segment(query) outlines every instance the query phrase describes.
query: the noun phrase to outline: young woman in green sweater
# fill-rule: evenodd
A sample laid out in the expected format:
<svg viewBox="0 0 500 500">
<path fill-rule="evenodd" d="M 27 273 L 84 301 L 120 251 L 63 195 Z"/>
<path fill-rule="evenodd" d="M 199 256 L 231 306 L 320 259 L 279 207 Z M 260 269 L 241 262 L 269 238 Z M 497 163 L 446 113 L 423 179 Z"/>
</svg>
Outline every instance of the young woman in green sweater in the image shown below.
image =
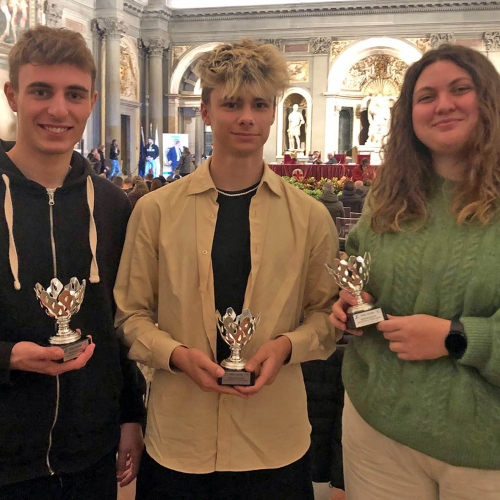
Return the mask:
<svg viewBox="0 0 500 500">
<path fill-rule="evenodd" d="M 500 494 L 500 76 L 484 55 L 466 47 L 445 45 L 430 51 L 407 70 L 399 99 L 392 109 L 391 126 L 384 149 L 384 160 L 360 221 L 350 233 L 345 250 L 352 256 L 371 252 L 372 266 L 365 297 L 383 308 L 390 316 L 375 326 L 357 332 L 345 355 L 343 376 L 346 389 L 343 436 L 346 491 L 348 500 L 499 500 Z M 337 328 L 345 329 L 346 309 L 357 302 L 344 290 L 333 307 L 331 321 Z"/>
</svg>

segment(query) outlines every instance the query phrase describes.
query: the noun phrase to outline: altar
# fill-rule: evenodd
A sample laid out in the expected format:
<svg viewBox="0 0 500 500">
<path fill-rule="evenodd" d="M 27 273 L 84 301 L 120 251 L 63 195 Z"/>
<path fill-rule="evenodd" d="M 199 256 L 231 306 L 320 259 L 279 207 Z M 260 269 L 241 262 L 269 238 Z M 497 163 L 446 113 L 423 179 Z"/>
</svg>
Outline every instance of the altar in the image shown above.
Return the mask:
<svg viewBox="0 0 500 500">
<path fill-rule="evenodd" d="M 352 171 L 356 165 L 354 164 L 284 164 L 270 163 L 269 166 L 277 175 L 291 177 L 293 170 L 299 168 L 304 173 L 304 177 L 307 178 L 313 177 L 317 180 L 324 178 L 334 178 L 351 177 Z"/>
</svg>

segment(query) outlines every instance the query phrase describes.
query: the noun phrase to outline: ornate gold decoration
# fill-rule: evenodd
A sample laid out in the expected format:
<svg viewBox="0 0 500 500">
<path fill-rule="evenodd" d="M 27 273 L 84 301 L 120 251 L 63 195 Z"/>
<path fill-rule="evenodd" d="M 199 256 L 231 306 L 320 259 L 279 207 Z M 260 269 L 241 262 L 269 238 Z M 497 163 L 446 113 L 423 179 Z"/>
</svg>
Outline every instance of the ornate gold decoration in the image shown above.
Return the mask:
<svg viewBox="0 0 500 500">
<path fill-rule="evenodd" d="M 120 91 L 121 97 L 137 101 L 139 97 L 138 86 L 138 68 L 137 55 L 133 50 L 129 42 L 123 37 L 120 42 Z"/>
<path fill-rule="evenodd" d="M 430 38 L 408 38 L 407 40 L 411 43 L 413 43 L 421 52 L 425 52 L 431 49 L 431 47 Z"/>
<path fill-rule="evenodd" d="M 343 87 L 347 89 L 361 91 L 366 88 L 369 83 L 375 80 L 389 80 L 393 83 L 387 85 L 395 86 L 398 95 L 408 66 L 405 62 L 398 58 L 387 54 L 376 54 L 367 57 L 357 62 L 349 71 L 343 83 Z M 380 83 L 376 84 L 380 86 Z"/>
<path fill-rule="evenodd" d="M 306 82 L 309 80 L 309 61 L 287 61 L 287 65 L 291 83 L 295 83 Z"/>
<path fill-rule="evenodd" d="M 330 52 L 330 63 L 332 63 L 335 58 L 342 52 L 344 48 L 352 43 L 352 41 L 335 41 L 331 43 Z"/>
</svg>

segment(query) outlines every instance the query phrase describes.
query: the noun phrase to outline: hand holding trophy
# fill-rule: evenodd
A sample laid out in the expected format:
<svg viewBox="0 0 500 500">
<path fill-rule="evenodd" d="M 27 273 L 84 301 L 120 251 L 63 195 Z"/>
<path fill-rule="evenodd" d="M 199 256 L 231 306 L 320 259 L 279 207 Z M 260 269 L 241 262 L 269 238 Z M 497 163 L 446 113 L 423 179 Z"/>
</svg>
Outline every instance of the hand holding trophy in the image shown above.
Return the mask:
<svg viewBox="0 0 500 500">
<path fill-rule="evenodd" d="M 260 319 L 259 315 L 253 317 L 249 309 L 244 309 L 238 317 L 232 308 L 228 308 L 223 318 L 216 310 L 218 329 L 223 339 L 230 347 L 230 357 L 222 361 L 221 365 L 226 371 L 225 375 L 218 380 L 218 385 L 239 386 L 253 386 L 255 383 L 255 373 L 246 371 L 244 367 L 247 361 L 241 357 L 241 351 L 251 338 Z"/>
<path fill-rule="evenodd" d="M 369 252 L 366 252 L 363 257 L 359 256 L 348 256 L 342 251 L 339 258 L 334 259 L 333 266 L 325 264 L 330 275 L 335 279 L 336 283 L 340 288 L 349 292 L 356 298 L 357 304 L 348 308 L 346 325 L 347 329 L 357 329 L 374 324 L 387 319 L 386 315 L 383 310 L 363 301 L 361 294 L 368 282 L 371 263 L 371 256 Z"/>
<path fill-rule="evenodd" d="M 77 278 L 74 277 L 70 279 L 70 283 L 65 286 L 56 278 L 52 279 L 49 286 L 46 290 L 38 282 L 34 289 L 41 306 L 45 308 L 47 315 L 56 319 L 58 330 L 55 335 L 49 338 L 50 345 L 54 345 L 63 349 L 64 355 L 62 362 L 71 360 L 79 356 L 90 342 L 89 338 L 80 339 L 81 334 L 70 329 L 69 324 L 71 317 L 78 312 L 83 301 L 86 284 L 85 280 L 80 284 Z"/>
</svg>

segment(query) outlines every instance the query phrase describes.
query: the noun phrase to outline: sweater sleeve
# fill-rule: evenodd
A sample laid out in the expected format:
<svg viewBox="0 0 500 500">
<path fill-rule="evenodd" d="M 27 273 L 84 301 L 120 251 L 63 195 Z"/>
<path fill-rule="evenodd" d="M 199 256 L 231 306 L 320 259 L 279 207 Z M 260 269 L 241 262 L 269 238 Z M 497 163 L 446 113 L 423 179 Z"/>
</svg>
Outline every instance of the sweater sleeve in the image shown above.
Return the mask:
<svg viewBox="0 0 500 500">
<path fill-rule="evenodd" d="M 0 343 L 0 385 L 9 384 L 10 382 L 10 362 L 11 352 L 15 344 L 13 343 L 2 341 Z"/>
<path fill-rule="evenodd" d="M 457 363 L 476 368 L 482 376 L 490 383 L 500 388 L 500 309 L 492 316 L 488 318 L 472 317 L 461 317 L 460 320 L 464 326 L 466 337 L 467 335 L 467 348 L 464 355 Z"/>
</svg>

